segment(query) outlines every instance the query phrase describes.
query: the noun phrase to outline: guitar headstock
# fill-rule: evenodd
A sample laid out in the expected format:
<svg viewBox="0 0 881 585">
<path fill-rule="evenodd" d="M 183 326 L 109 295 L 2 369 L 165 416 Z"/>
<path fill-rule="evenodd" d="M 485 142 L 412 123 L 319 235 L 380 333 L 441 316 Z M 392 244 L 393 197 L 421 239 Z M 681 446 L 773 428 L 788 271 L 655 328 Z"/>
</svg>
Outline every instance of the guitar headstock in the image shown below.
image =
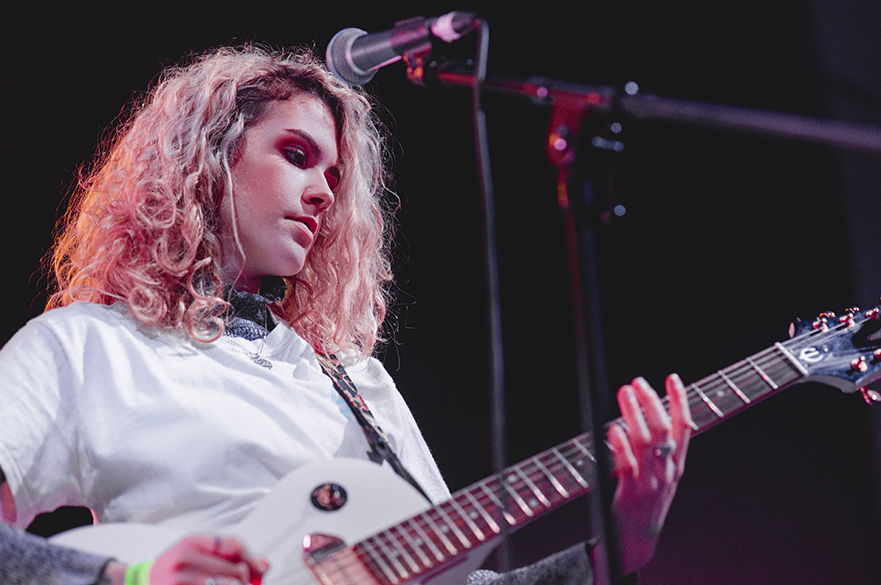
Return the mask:
<svg viewBox="0 0 881 585">
<path fill-rule="evenodd" d="M 845 392 L 860 390 L 868 401 L 881 399 L 878 394 L 866 388 L 871 383 L 881 378 L 881 305 L 865 310 L 849 309 L 843 314 L 823 313 L 813 320 L 798 320 L 790 326 L 790 340 L 782 344 L 805 370 L 806 378 L 822 382 L 836 387 Z"/>
</svg>

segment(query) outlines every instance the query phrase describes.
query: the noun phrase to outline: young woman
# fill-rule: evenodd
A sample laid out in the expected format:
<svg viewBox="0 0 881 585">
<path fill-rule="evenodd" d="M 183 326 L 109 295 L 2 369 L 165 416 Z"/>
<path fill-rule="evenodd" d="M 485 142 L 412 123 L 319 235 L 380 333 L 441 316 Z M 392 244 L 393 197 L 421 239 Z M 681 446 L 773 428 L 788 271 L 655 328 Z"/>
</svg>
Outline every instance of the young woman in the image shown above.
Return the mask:
<svg viewBox="0 0 881 585">
<path fill-rule="evenodd" d="M 366 94 L 338 82 L 309 53 L 283 54 L 249 47 L 219 50 L 169 72 L 136 110 L 79 188 L 55 245 L 52 264 L 57 284 L 46 313 L 29 323 L 0 351 L 0 470 L 0 512 L 7 523 L 24 527 L 38 514 L 64 504 L 88 506 L 101 522 L 140 522 L 219 534 L 250 512 L 280 478 L 310 462 L 339 457 L 373 458 L 365 433 L 330 374 L 342 365 L 405 468 L 431 500 L 441 502 L 450 494 L 407 406 L 379 362 L 370 357 L 381 336 L 390 279 L 384 145 Z M 684 465 L 691 423 L 682 385 L 674 375 L 666 384 L 672 407 L 668 416 L 654 391 L 642 379 L 620 389 L 619 400 L 628 431 L 615 427 L 610 434 L 619 478 L 614 507 L 620 537 L 622 573 L 632 573 L 650 559 Z M 198 536 L 182 540 L 150 565 L 129 569 L 129 581 L 146 574 L 151 584 L 184 583 L 224 585 L 257 579 L 267 567 L 235 539 Z M 127 568 L 105 559 L 85 559 L 98 578 L 122 583 Z M 590 578 L 586 552 L 582 546 L 562 561 L 579 580 Z M 54 549 L 0 531 L 0 540 L 46 556 Z M 538 577 L 548 566 L 532 568 Z"/>
</svg>

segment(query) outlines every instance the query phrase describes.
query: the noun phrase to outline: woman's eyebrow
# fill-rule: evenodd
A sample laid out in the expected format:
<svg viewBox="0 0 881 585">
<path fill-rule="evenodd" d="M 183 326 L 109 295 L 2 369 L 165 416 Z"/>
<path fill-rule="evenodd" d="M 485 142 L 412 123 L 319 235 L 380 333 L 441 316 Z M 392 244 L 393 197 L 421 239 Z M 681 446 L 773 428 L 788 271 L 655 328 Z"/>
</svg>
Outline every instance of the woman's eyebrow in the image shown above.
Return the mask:
<svg viewBox="0 0 881 585">
<path fill-rule="evenodd" d="M 284 129 L 285 133 L 294 135 L 301 139 L 308 144 L 311 150 L 316 153 L 319 157 L 323 157 L 325 153 L 319 144 L 310 133 L 304 130 L 296 128 Z"/>
</svg>

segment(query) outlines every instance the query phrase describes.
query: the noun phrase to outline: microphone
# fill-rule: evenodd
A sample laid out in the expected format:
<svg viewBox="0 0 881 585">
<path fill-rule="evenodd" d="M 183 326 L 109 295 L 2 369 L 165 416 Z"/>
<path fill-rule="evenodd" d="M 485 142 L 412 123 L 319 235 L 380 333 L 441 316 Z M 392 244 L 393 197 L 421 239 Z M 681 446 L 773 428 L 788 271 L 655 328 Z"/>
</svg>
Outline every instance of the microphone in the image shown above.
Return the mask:
<svg viewBox="0 0 881 585">
<path fill-rule="evenodd" d="M 350 85 L 363 85 L 372 79 L 378 69 L 399 60 L 405 55 L 430 50 L 432 35 L 448 43 L 460 38 L 475 26 L 476 18 L 475 13 L 465 12 L 451 12 L 442 16 L 427 19 L 421 16 L 398 22 L 390 30 L 369 34 L 357 28 L 346 28 L 335 34 L 328 45 L 326 53 L 327 65 L 335 77 Z"/>
</svg>

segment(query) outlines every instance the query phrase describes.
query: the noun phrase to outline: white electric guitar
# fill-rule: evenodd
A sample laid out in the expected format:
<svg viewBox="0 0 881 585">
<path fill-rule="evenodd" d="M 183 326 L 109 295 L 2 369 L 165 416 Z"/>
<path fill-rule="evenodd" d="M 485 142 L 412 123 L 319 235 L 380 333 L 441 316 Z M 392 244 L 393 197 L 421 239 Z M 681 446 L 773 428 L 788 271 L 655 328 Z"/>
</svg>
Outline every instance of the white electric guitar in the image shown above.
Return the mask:
<svg viewBox="0 0 881 585">
<path fill-rule="evenodd" d="M 581 435 L 454 494 L 451 499 L 432 508 L 410 485 L 386 469 L 363 460 L 330 460 L 306 466 L 285 477 L 245 520 L 223 532 L 240 537 L 249 548 L 268 559 L 272 567 L 263 582 L 267 585 L 348 585 L 424 583 L 462 583 L 469 572 L 479 568 L 503 532 L 511 531 L 587 492 L 594 481 L 593 446 L 589 435 Z M 860 390 L 868 402 L 879 397 L 865 386 L 881 377 L 881 311 L 878 307 L 863 311 L 851 310 L 840 317 L 827 312 L 813 322 L 801 321 L 793 325 L 792 337 L 687 387 L 696 432 L 700 432 L 788 386 L 808 380 L 824 382 L 848 392 Z M 155 557 L 186 534 L 163 527 L 130 524 L 106 524 L 75 529 L 53 537 L 55 543 L 117 558 L 125 562 L 138 562 Z"/>
</svg>

